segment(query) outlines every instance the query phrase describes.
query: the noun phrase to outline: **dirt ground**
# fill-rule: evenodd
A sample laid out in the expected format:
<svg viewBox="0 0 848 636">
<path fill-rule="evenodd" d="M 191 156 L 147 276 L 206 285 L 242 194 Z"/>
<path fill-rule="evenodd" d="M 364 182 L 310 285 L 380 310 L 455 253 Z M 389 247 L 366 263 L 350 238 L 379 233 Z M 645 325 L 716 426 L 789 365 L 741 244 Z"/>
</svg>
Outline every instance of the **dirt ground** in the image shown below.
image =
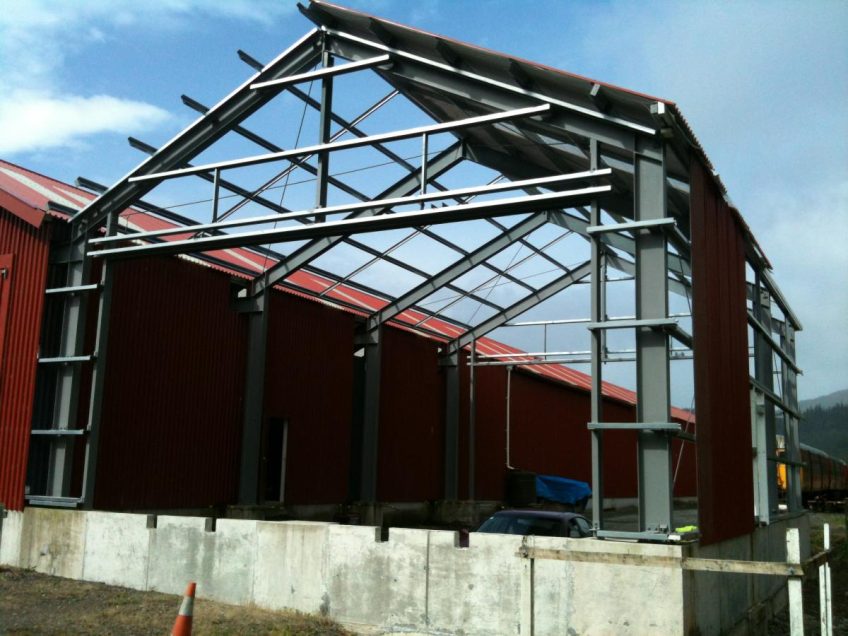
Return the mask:
<svg viewBox="0 0 848 636">
<path fill-rule="evenodd" d="M 154 634 L 158 636 L 170 633 L 181 602 L 181 597 L 151 592 L 143 592 L 95 583 L 82 582 L 39 574 L 31 571 L 0 567 L 0 634 L 17 635 L 39 634 L 138 635 Z M 198 599 L 194 605 L 193 634 L 261 634 L 319 636 L 350 636 L 348 632 L 330 620 L 296 613 L 263 611 L 258 609 L 234 606 Z"/>
<path fill-rule="evenodd" d="M 811 517 L 811 550 L 814 555 L 823 549 L 823 535 L 822 528 L 824 523 L 829 523 L 831 531 L 831 578 L 833 629 L 833 634 L 848 634 L 848 537 L 846 537 L 846 515 L 813 513 Z M 820 634 L 819 601 L 819 583 L 817 574 L 808 574 L 803 583 L 804 633 L 808 636 L 816 636 Z M 788 609 L 771 621 L 768 632 L 770 636 L 782 636 L 790 634 Z"/>
</svg>

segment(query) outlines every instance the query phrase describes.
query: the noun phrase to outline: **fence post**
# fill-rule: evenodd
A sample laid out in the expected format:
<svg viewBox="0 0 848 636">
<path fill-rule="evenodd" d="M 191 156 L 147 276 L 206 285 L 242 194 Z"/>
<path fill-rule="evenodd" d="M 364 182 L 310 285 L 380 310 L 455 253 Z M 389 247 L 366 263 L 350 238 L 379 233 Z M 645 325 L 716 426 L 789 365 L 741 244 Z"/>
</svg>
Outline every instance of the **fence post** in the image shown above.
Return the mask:
<svg viewBox="0 0 848 636">
<path fill-rule="evenodd" d="M 822 636 L 833 636 L 832 615 L 831 578 L 829 562 L 827 559 L 823 564 L 819 566 L 819 585 L 820 607 L 820 629 Z M 825 523 L 823 527 L 824 551 L 830 550 L 830 531 L 829 524 Z"/>
<path fill-rule="evenodd" d="M 802 576 L 796 575 L 788 577 L 788 584 L 790 631 L 791 636 L 803 636 L 804 628 L 802 587 Z M 797 566 L 799 573 L 801 569 L 800 558 L 800 549 L 799 530 L 795 528 L 788 528 L 786 536 L 786 556 L 788 564 Z"/>
</svg>

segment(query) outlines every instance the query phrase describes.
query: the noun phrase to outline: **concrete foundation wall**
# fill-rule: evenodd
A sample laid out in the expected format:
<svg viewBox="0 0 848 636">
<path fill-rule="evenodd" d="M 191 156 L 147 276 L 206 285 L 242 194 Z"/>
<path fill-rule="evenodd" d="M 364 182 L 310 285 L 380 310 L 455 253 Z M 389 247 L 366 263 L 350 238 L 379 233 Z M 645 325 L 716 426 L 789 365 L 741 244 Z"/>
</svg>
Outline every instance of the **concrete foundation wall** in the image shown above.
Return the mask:
<svg viewBox="0 0 848 636">
<path fill-rule="evenodd" d="M 697 626 L 698 634 L 705 636 L 723 634 L 744 634 L 755 633 L 766 624 L 770 616 L 784 608 L 787 602 L 785 578 L 776 576 L 748 576 L 736 574 L 708 572 L 687 572 L 685 584 L 689 610 L 687 620 L 690 627 Z M 692 557 L 754 561 L 786 561 L 786 530 L 792 527 L 799 528 L 802 560 L 810 556 L 809 517 L 805 514 L 777 521 L 767 526 L 755 528 L 752 534 L 704 547 L 697 545 L 691 546 L 687 555 Z"/>
<path fill-rule="evenodd" d="M 746 612 L 745 600 L 768 595 L 772 588 L 745 583 L 753 597 L 710 575 L 685 573 L 678 567 L 625 565 L 619 562 L 620 554 L 680 559 L 685 547 L 591 540 L 471 534 L 469 548 L 458 548 L 457 533 L 431 530 L 391 529 L 387 541 L 381 541 L 378 528 L 295 521 L 282 522 L 106 513 L 29 508 L 22 512 L 9 512 L 0 532 L 0 563 L 76 579 L 99 581 L 131 588 L 180 594 L 189 580 L 198 581 L 198 597 L 275 609 L 290 609 L 327 615 L 349 626 L 385 633 L 460 634 L 684 634 L 696 623 L 703 634 L 718 633 Z M 518 555 L 525 547 L 598 553 L 604 562 L 531 560 Z M 775 527 L 749 541 L 759 556 L 783 559 L 779 549 L 785 529 Z M 734 544 L 726 546 L 727 556 L 750 558 L 748 551 Z M 721 606 L 719 619 L 709 613 Z"/>
</svg>

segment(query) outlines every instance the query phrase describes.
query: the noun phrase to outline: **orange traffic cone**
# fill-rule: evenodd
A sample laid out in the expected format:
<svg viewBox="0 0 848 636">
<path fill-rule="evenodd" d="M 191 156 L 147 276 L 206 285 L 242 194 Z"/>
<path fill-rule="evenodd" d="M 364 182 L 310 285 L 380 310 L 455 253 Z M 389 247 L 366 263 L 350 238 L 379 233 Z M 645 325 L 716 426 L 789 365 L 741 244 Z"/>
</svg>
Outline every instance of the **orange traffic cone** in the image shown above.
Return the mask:
<svg viewBox="0 0 848 636">
<path fill-rule="evenodd" d="M 191 636 L 193 609 L 196 586 L 196 582 L 190 582 L 187 587 L 176 619 L 170 636 Z"/>
</svg>

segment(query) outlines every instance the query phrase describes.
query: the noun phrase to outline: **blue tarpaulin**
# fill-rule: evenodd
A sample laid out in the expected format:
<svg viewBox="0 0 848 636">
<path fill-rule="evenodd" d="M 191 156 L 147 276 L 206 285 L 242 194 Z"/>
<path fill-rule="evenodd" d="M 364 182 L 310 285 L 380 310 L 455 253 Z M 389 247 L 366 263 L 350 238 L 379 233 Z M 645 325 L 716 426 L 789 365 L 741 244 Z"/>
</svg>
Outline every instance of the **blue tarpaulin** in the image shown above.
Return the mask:
<svg viewBox="0 0 848 636">
<path fill-rule="evenodd" d="M 536 491 L 537 497 L 555 502 L 572 505 L 591 496 L 591 489 L 588 483 L 562 477 L 550 475 L 536 475 Z"/>
</svg>

